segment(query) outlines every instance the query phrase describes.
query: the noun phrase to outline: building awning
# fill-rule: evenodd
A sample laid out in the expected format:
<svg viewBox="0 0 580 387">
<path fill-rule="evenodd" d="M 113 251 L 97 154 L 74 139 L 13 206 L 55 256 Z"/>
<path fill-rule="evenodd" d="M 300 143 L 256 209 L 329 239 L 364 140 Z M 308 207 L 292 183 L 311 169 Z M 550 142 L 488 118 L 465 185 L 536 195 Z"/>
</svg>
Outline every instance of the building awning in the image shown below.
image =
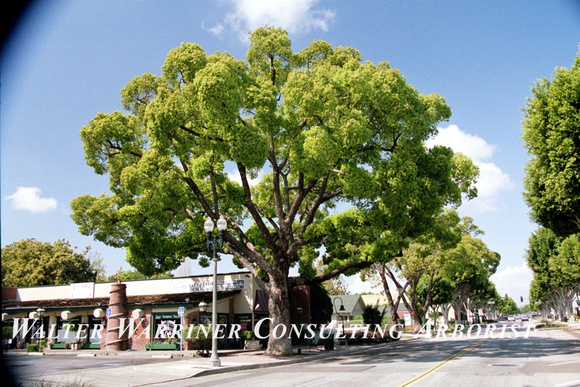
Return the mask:
<svg viewBox="0 0 580 387">
<path fill-rule="evenodd" d="M 265 291 L 261 290 L 256 290 L 254 312 L 260 312 L 269 313 L 268 301 L 268 297 Z"/>
<path fill-rule="evenodd" d="M 3 312 L 14 313 L 34 311 L 39 307 L 43 307 L 47 312 L 54 311 L 61 311 L 86 310 L 98 308 L 107 308 L 109 301 L 109 297 L 102 297 L 98 298 L 74 299 L 36 300 L 38 301 L 17 301 L 3 302 L 2 305 Z M 196 293 L 182 293 L 151 295 L 129 296 L 125 304 L 125 308 L 130 309 L 138 309 L 173 306 L 176 305 L 191 305 L 196 306 L 202 301 L 211 302 L 212 292 L 198 292 Z M 240 293 L 239 289 L 230 291 L 218 291 L 218 299 L 228 298 Z"/>
</svg>

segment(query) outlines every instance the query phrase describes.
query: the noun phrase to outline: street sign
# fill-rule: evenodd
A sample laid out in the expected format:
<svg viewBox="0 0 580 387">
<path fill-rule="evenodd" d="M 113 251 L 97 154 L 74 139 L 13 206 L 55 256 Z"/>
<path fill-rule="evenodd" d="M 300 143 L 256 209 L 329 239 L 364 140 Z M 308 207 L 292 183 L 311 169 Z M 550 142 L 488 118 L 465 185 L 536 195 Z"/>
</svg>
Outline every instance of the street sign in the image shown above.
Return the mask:
<svg viewBox="0 0 580 387">
<path fill-rule="evenodd" d="M 178 316 L 180 316 L 181 323 L 181 327 L 183 327 L 183 319 L 185 308 L 181 306 L 178 309 Z M 183 355 L 183 335 L 181 335 L 180 338 L 180 353 L 182 357 Z"/>
<path fill-rule="evenodd" d="M 112 311 L 111 308 L 107 308 L 106 311 L 106 317 L 108 318 L 112 315 Z"/>
</svg>

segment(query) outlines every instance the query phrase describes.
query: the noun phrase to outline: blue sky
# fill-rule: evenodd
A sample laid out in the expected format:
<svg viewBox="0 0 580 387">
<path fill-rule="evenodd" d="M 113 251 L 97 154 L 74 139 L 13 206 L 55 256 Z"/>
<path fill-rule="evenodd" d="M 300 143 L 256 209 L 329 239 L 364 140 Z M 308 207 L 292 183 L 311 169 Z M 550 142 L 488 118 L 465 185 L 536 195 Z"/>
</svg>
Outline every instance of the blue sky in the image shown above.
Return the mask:
<svg viewBox="0 0 580 387">
<path fill-rule="evenodd" d="M 80 234 L 70 218 L 70 200 L 84 193 L 98 195 L 107 191 L 108 178 L 96 175 L 85 163 L 79 129 L 98 113 L 122 110 L 119 92 L 133 77 L 148 72 L 159 75 L 167 52 L 185 42 L 197 42 L 209 53 L 224 50 L 243 60 L 248 46 L 247 31 L 268 24 L 287 28 L 296 52 L 318 38 L 337 46 L 357 47 L 364 59 L 377 63 L 385 60 L 398 69 L 420 93 L 436 93 L 445 97 L 453 112 L 450 122 L 441 123 L 439 136 L 433 140 L 468 154 L 480 167 L 479 198 L 460 207 L 460 214 L 471 216 L 485 232 L 483 238 L 490 248 L 502 254 L 502 263 L 493 278 L 500 293 L 527 299 L 531 274 L 524 260 L 528 237 L 535 230 L 522 197 L 522 180 L 528 156 L 521 140 L 522 109 L 536 79 L 551 76 L 556 67 L 571 67 L 580 44 L 580 4 L 574 0 L 452 1 L 334 1 L 298 0 L 270 1 L 252 0 L 185 1 L 129 0 L 34 2 L 19 26 L 13 30 L 1 55 L 1 246 L 29 237 L 50 242 L 65 238 L 81 251 L 88 245 L 102 257 L 109 275 L 121 267 L 128 269 L 122 250 L 112 249 Z M 359 279 L 349 278 L 351 292 L 362 289 Z M 190 269 L 198 275 L 209 271 L 191 263 Z M 236 270 L 223 261 L 219 270 Z"/>
</svg>

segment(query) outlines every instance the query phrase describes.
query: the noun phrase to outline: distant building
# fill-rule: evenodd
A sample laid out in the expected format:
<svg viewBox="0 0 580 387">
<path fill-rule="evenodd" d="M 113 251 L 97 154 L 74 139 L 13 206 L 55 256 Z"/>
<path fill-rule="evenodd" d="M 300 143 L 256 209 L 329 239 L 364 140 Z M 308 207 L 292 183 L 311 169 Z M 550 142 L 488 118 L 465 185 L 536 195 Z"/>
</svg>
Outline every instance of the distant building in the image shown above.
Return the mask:
<svg viewBox="0 0 580 387">
<path fill-rule="evenodd" d="M 366 306 L 376 306 L 381 311 L 386 307 L 385 315 L 390 317 L 390 310 L 387 297 L 383 295 L 334 295 L 330 296 L 333 303 L 333 314 L 332 321 L 335 323 L 341 323 L 341 313 L 339 313 L 342 305 L 344 307 L 344 311 L 342 314 L 342 318 L 345 323 L 349 323 L 354 318 L 361 317 Z M 403 302 L 398 305 L 398 318 L 402 318 L 403 315 L 408 314 L 408 312 Z"/>
</svg>

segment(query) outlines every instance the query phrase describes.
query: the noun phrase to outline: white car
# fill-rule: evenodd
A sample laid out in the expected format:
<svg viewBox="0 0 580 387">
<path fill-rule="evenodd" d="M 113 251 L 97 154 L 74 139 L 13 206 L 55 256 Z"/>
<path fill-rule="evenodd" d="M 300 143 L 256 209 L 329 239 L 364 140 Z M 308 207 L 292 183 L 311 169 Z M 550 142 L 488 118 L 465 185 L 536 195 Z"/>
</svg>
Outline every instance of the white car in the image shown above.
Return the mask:
<svg viewBox="0 0 580 387">
<path fill-rule="evenodd" d="M 508 317 L 508 321 L 515 321 L 515 316 L 511 315 L 509 316 Z"/>
</svg>

